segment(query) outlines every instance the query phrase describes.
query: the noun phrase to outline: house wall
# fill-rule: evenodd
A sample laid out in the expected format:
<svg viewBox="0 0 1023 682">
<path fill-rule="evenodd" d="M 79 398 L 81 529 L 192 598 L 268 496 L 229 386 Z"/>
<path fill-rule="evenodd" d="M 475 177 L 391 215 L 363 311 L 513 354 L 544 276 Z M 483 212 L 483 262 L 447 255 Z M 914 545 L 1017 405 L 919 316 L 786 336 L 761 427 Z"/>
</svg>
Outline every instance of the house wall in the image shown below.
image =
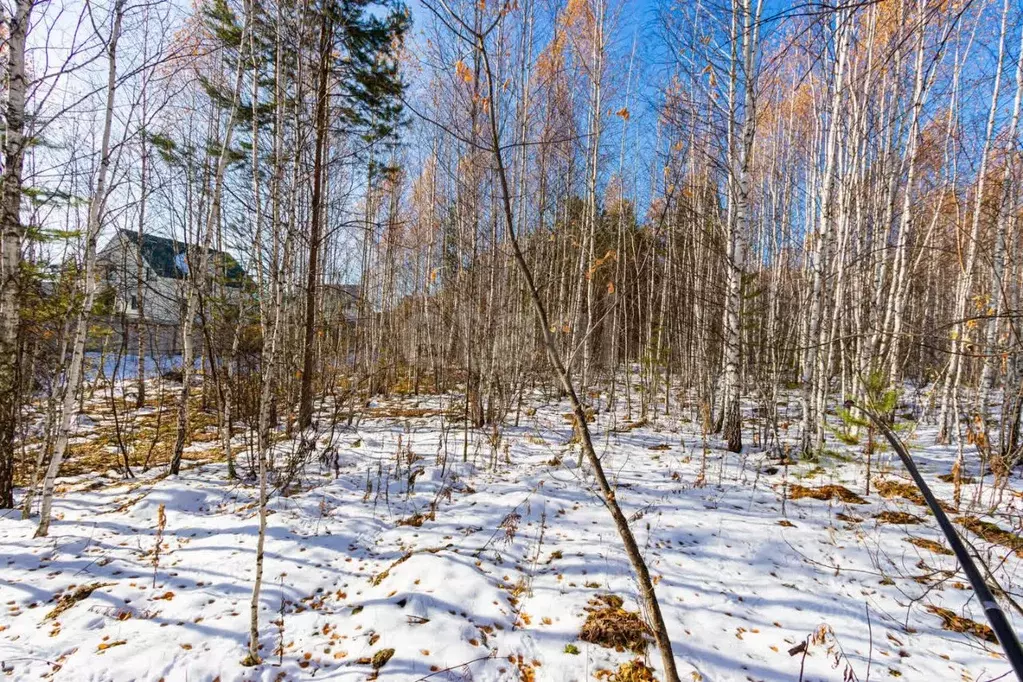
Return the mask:
<svg viewBox="0 0 1023 682">
<path fill-rule="evenodd" d="M 115 292 L 115 312 L 125 314 L 130 320 L 137 320 L 139 315 L 138 284 L 138 248 L 118 234 L 100 254 L 100 262 L 104 265 L 106 282 Z M 183 280 L 158 277 L 144 264 L 142 307 L 146 322 L 157 325 L 179 326 L 180 321 Z"/>
<path fill-rule="evenodd" d="M 181 351 L 181 322 L 188 281 L 158 276 L 142 259 L 143 275 L 143 290 L 141 304 L 138 298 L 138 265 L 140 260 L 137 245 L 118 233 L 104 248 L 98 256 L 106 284 L 113 289 L 115 298 L 113 315 L 106 321 L 106 326 L 113 332 L 107 337 L 94 339 L 92 344 L 98 346 L 104 345 L 109 349 L 119 348 L 126 337 L 126 347 L 131 355 L 137 352 L 140 327 L 147 355 L 157 358 L 176 355 Z M 247 293 L 239 288 L 217 286 L 211 295 L 221 300 L 236 302 Z M 201 323 L 197 320 L 195 328 L 195 343 L 198 348 L 202 343 Z"/>
</svg>

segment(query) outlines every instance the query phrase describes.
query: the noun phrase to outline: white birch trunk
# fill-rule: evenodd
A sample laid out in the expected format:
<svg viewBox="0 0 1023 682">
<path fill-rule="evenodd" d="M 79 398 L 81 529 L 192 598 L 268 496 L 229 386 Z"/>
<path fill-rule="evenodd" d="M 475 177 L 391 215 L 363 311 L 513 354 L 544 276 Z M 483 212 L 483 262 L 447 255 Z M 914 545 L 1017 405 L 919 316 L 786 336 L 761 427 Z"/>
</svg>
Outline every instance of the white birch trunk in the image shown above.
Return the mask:
<svg viewBox="0 0 1023 682">
<path fill-rule="evenodd" d="M 44 538 L 48 533 L 51 517 L 54 484 L 66 451 L 79 404 L 78 398 L 83 376 L 85 349 L 92 309 L 98 285 L 96 267 L 96 247 L 107 197 L 107 176 L 111 161 L 111 136 L 117 77 L 117 46 L 120 35 L 125 0 L 117 0 L 113 9 L 113 24 L 107 48 L 109 64 L 99 164 L 94 191 L 91 195 L 85 237 L 85 250 L 83 258 L 84 280 L 82 284 L 83 299 L 76 315 L 73 346 L 66 378 L 60 418 L 56 436 L 54 450 L 43 481 L 40 521 L 35 536 Z"/>
</svg>

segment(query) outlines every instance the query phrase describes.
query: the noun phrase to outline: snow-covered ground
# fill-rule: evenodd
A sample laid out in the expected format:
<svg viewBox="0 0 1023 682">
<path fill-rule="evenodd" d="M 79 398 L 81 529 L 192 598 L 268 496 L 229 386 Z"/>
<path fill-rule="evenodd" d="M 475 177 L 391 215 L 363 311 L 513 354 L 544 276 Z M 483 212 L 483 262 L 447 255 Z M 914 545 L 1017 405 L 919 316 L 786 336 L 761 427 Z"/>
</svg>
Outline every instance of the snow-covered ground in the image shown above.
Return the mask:
<svg viewBox="0 0 1023 682">
<path fill-rule="evenodd" d="M 589 601 L 600 595 L 618 594 L 627 610 L 639 610 L 636 585 L 616 532 L 574 447 L 566 404 L 541 406 L 499 435 L 469 432 L 436 414 L 448 406 L 443 397 L 378 403 L 354 430 L 337 429 L 323 459 L 308 464 L 299 489 L 272 497 L 260 618 L 263 665 L 244 669 L 257 523 L 254 486 L 228 479 L 224 462 L 194 463 L 177 478 L 155 471 L 128 482 L 109 474 L 66 479 L 49 539 L 32 539 L 35 523 L 9 513 L 0 520 L 0 659 L 9 678 L 73 680 L 363 680 L 375 673 L 387 680 L 600 680 L 637 655 L 580 639 Z M 969 634 L 946 630 L 935 606 L 983 624 L 984 617 L 953 557 L 941 553 L 942 536 L 924 508 L 904 498 L 867 495 L 860 447 L 839 449 L 845 457 L 780 467 L 764 453 L 726 454 L 714 439 L 705 446 L 695 425 L 675 415 L 629 429 L 601 413 L 592 424 L 609 474 L 651 568 L 683 680 L 786 680 L 841 680 L 849 668 L 856 680 L 995 680 L 1009 672 L 998 646 Z M 923 427 L 913 435 L 914 453 L 941 499 L 952 501 L 952 486 L 937 479 L 951 469 L 954 449 L 931 446 L 934 433 Z M 1019 602 L 1021 556 L 966 531 L 1001 585 Z M 1019 533 L 1023 488 L 1017 474 L 990 522 Z M 867 503 L 785 498 L 796 484 L 810 488 L 841 483 Z M 882 452 L 873 464 L 874 480 L 908 480 L 893 455 Z M 920 524 L 883 524 L 876 515 L 897 510 L 920 517 Z M 158 562 L 153 562 L 160 506 L 167 512 Z M 659 653 L 650 645 L 645 660 L 659 670 Z M 977 484 L 964 487 L 964 504 L 972 499 Z M 807 651 L 789 654 L 811 636 Z M 976 458 L 968 451 L 971 474 L 976 475 Z M 988 509 L 989 476 L 981 502 Z M 1023 617 L 1008 610 L 1018 628 Z"/>
<path fill-rule="evenodd" d="M 86 354 L 86 364 L 85 379 L 92 382 L 100 375 L 107 380 L 116 379 L 120 381 L 137 379 L 138 371 L 138 360 L 136 355 L 120 355 L 115 351 L 108 351 L 104 353 L 92 352 Z M 181 356 L 177 354 L 157 356 L 148 355 L 144 357 L 144 370 L 147 376 L 151 377 L 175 370 L 180 371 L 181 364 Z M 193 366 L 201 369 L 202 360 L 197 358 Z"/>
</svg>

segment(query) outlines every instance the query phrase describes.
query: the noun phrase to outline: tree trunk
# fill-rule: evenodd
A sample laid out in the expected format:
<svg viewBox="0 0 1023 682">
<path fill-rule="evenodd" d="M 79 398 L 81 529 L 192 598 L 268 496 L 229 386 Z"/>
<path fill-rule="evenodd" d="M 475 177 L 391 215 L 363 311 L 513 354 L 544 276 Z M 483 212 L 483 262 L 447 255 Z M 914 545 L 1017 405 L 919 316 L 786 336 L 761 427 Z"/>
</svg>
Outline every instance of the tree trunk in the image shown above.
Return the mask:
<svg viewBox="0 0 1023 682">
<path fill-rule="evenodd" d="M 77 312 L 72 353 L 66 378 L 59 425 L 57 431 L 54 450 L 43 481 L 40 521 L 35 537 L 47 537 L 50 521 L 55 480 L 66 451 L 74 420 L 76 416 L 84 366 L 85 350 L 92 310 L 98 285 L 96 267 L 96 245 L 102 224 L 107 195 L 107 176 L 111 161 L 110 143 L 117 78 L 117 46 L 120 35 L 125 0 L 117 0 L 113 9 L 113 25 L 107 48 L 109 62 L 104 121 L 99 162 L 94 193 L 91 197 L 85 238 L 83 299 Z"/>
<path fill-rule="evenodd" d="M 34 0 L 16 0 L 13 16 L 9 17 L 8 54 L 8 85 L 2 193 L 0 209 L 0 312 L 0 508 L 14 508 L 13 486 L 16 432 L 20 407 L 21 383 L 18 358 L 20 311 L 21 248 L 24 229 L 20 218 L 25 139 L 24 134 L 27 81 L 26 74 L 26 41 Z"/>
<path fill-rule="evenodd" d="M 315 370 L 316 322 L 316 305 L 319 276 L 319 261 L 325 211 L 323 206 L 324 172 L 324 154 L 327 143 L 327 122 L 329 69 L 331 53 L 332 23 L 329 16 L 330 8 L 322 8 L 321 17 L 316 104 L 316 128 L 314 156 L 309 253 L 305 297 L 304 343 L 299 406 L 298 427 L 301 432 L 311 426 L 313 406 L 313 382 Z"/>
</svg>

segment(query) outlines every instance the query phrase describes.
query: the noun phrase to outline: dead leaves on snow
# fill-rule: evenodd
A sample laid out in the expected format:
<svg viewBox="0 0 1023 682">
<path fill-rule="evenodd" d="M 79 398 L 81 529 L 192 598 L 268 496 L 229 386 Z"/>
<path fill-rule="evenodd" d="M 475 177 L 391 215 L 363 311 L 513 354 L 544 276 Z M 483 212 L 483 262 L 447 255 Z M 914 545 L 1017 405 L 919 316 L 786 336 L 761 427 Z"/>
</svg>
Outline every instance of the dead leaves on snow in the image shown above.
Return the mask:
<svg viewBox="0 0 1023 682">
<path fill-rule="evenodd" d="M 595 674 L 596 679 L 608 682 L 657 682 L 653 674 L 653 669 L 645 664 L 642 660 L 637 658 L 631 661 L 621 664 L 616 671 L 612 671 L 604 669 L 598 670 Z"/>
<path fill-rule="evenodd" d="M 996 524 L 978 519 L 978 517 L 966 516 L 958 519 L 958 523 L 990 543 L 1000 545 L 1012 550 L 1018 557 L 1023 557 L 1023 538 L 1018 534 L 1006 531 Z"/>
<path fill-rule="evenodd" d="M 900 511 L 882 511 L 874 516 L 878 523 L 901 525 L 907 525 L 923 523 L 923 519 L 909 513 Z"/>
<path fill-rule="evenodd" d="M 604 594 L 592 598 L 586 608 L 588 615 L 580 634 L 581 640 L 620 651 L 628 650 L 641 655 L 648 645 L 651 634 L 650 629 L 637 612 L 624 610 L 622 597 L 612 594 Z"/>
<path fill-rule="evenodd" d="M 970 634 L 990 643 L 997 643 L 997 639 L 990 627 L 958 615 L 949 609 L 933 605 L 928 605 L 926 610 L 942 618 L 942 628 L 951 631 Z"/>
<path fill-rule="evenodd" d="M 55 608 L 46 615 L 44 620 L 51 620 L 71 608 L 77 603 L 86 599 L 97 589 L 108 586 L 113 585 L 113 583 L 101 583 L 97 582 L 86 585 L 79 586 L 72 591 L 61 595 L 58 599 Z"/>
<path fill-rule="evenodd" d="M 926 501 L 922 494 L 915 485 L 904 482 L 888 479 L 876 479 L 874 482 L 875 488 L 881 496 L 888 499 L 899 498 L 903 499 L 917 505 L 926 506 Z M 944 511 L 949 512 L 953 511 L 950 506 L 939 500 L 939 504 Z"/>
<path fill-rule="evenodd" d="M 806 487 L 796 484 L 792 484 L 789 488 L 789 495 L 790 499 L 799 499 L 808 498 L 825 501 L 833 499 L 850 504 L 867 504 L 866 500 L 854 493 L 844 486 L 832 484 L 822 486 L 814 488 Z"/>
<path fill-rule="evenodd" d="M 937 541 L 916 537 L 909 537 L 904 540 L 922 549 L 928 550 L 936 554 L 943 555 L 953 555 L 953 552 Z"/>
</svg>

